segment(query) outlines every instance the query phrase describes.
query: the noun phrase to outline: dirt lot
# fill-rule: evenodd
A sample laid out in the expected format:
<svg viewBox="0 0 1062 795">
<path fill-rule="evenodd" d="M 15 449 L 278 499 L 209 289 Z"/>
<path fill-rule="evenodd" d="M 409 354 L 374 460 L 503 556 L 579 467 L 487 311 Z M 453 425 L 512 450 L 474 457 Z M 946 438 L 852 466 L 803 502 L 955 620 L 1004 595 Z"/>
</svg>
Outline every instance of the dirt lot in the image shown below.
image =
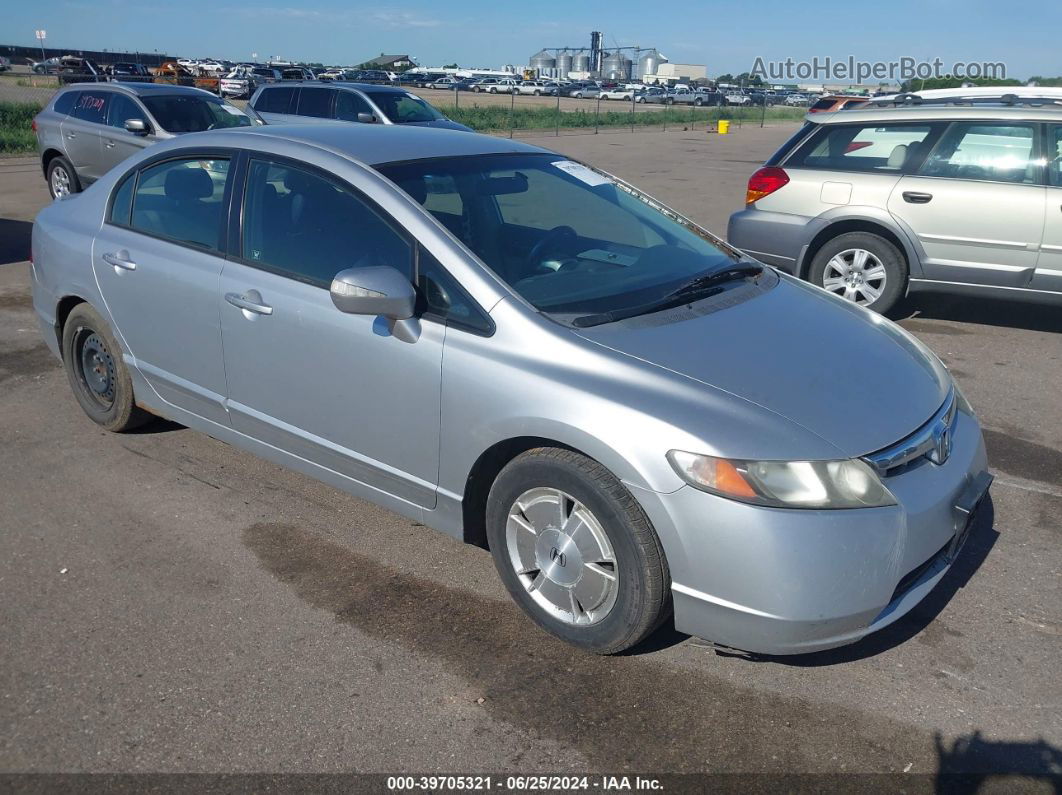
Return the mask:
<svg viewBox="0 0 1062 795">
<path fill-rule="evenodd" d="M 0 771 L 55 771 L 696 772 L 896 773 L 885 787 L 931 790 L 935 773 L 962 771 L 1025 774 L 1033 791 L 1050 791 L 1046 778 L 1062 769 L 1062 421 L 1062 325 L 1057 310 L 938 297 L 910 306 L 902 323 L 942 356 L 981 415 L 994 471 L 994 518 L 977 528 L 960 561 L 921 607 L 886 631 L 836 653 L 754 662 L 722 655 L 666 629 L 633 655 L 608 659 L 586 657 L 541 633 L 507 600 L 486 554 L 177 425 L 159 423 L 142 433 L 115 437 L 96 428 L 78 409 L 58 363 L 45 351 L 31 313 L 27 264 L 29 221 L 47 199 L 39 167 L 30 159 L 0 161 L 0 547 Z M 720 233 L 742 199 L 746 177 L 793 128 L 746 128 L 729 137 L 681 132 L 618 133 L 535 139 L 630 179 Z"/>
</svg>

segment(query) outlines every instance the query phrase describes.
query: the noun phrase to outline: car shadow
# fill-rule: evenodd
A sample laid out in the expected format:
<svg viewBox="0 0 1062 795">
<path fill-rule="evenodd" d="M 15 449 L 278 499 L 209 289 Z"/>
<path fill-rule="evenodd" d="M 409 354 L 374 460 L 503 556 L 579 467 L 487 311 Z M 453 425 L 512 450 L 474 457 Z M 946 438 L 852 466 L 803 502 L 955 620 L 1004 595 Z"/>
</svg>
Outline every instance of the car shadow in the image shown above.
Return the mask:
<svg viewBox="0 0 1062 795">
<path fill-rule="evenodd" d="M 1007 784 L 999 779 L 1020 778 L 1046 781 L 1049 787 L 1043 790 L 1062 794 L 1062 750 L 1041 739 L 1033 742 L 985 740 L 979 730 L 971 734 L 958 737 L 946 746 L 939 731 L 933 736 L 938 758 L 938 766 L 934 784 L 934 793 L 977 793 L 984 787 L 992 791 L 1008 791 Z M 1009 791 L 1018 791 L 1017 782 L 1011 781 Z"/>
<path fill-rule="evenodd" d="M 1034 331 L 1062 333 L 1062 312 L 1055 306 L 996 299 L 940 294 L 921 294 L 908 297 L 887 315 L 894 320 L 927 319 L 1016 328 Z"/>
<path fill-rule="evenodd" d="M 187 427 L 180 424 L 157 416 L 154 416 L 142 425 L 125 432 L 125 435 L 151 435 L 162 434 L 176 431 L 185 430 Z"/>
<path fill-rule="evenodd" d="M 0 266 L 25 261 L 30 258 L 32 222 L 4 218 L 0 218 Z"/>
<path fill-rule="evenodd" d="M 852 644 L 835 649 L 798 655 L 777 656 L 734 652 L 733 656 L 745 657 L 756 662 L 769 662 L 792 667 L 822 667 L 848 663 L 874 656 L 908 641 L 925 629 L 939 615 L 954 596 L 971 578 L 984 562 L 999 536 L 999 532 L 994 529 L 995 513 L 990 493 L 975 518 L 965 545 L 950 569 L 932 591 L 912 610 L 894 623 Z M 729 656 L 730 652 L 717 649 L 718 654 Z"/>
</svg>

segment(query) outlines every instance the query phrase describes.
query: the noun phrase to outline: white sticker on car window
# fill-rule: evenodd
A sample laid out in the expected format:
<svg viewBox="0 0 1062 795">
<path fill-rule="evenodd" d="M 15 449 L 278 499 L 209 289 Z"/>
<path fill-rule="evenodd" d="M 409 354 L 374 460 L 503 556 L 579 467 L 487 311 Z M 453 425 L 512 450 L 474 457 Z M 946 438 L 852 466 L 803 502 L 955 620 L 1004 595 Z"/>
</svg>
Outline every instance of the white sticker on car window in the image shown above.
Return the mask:
<svg viewBox="0 0 1062 795">
<path fill-rule="evenodd" d="M 602 185 L 611 184 L 610 180 L 587 167 L 581 164 L 570 161 L 559 161 L 552 164 L 557 168 L 565 172 L 592 187 Z"/>
<path fill-rule="evenodd" d="M 242 116 L 245 114 L 234 106 L 223 104 L 220 106 L 227 112 L 232 115 L 237 116 Z"/>
</svg>

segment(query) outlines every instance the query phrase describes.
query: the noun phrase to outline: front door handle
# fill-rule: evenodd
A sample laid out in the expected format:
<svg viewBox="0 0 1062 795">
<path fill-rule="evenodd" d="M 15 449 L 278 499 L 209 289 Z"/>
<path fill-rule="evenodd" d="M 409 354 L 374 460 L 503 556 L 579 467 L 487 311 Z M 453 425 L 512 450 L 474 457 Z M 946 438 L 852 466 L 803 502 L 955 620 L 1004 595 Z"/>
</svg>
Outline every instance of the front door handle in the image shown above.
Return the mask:
<svg viewBox="0 0 1062 795">
<path fill-rule="evenodd" d="M 105 262 L 111 265 L 116 269 L 132 271 L 136 269 L 136 263 L 130 260 L 128 252 L 123 250 L 116 253 L 103 253 L 102 258 Z"/>
<path fill-rule="evenodd" d="M 256 314 L 265 315 L 271 315 L 273 311 L 273 307 L 259 302 L 261 299 L 255 294 L 257 300 L 253 300 L 237 293 L 226 293 L 224 297 L 227 302 L 236 307 Z"/>
<path fill-rule="evenodd" d="M 115 145 L 115 141 L 111 140 L 107 140 L 106 142 L 105 140 L 105 147 L 108 148 L 113 148 Z"/>
<path fill-rule="evenodd" d="M 930 202 L 933 197 L 932 194 L 919 192 L 909 192 L 902 192 L 902 197 L 906 202 L 914 204 L 925 204 Z"/>
<path fill-rule="evenodd" d="M 72 140 L 76 138 L 76 133 L 70 132 L 66 134 L 66 137 L 70 140 Z"/>
</svg>

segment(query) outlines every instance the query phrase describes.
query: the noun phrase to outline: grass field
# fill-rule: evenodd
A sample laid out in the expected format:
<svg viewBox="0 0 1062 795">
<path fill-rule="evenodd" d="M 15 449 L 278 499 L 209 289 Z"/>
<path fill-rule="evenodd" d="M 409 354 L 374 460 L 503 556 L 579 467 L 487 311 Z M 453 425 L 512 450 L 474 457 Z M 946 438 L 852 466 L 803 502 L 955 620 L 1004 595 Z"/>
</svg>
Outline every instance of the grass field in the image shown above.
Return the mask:
<svg viewBox="0 0 1062 795">
<path fill-rule="evenodd" d="M 31 152 L 36 149 L 36 140 L 30 126 L 33 118 L 40 110 L 40 106 L 32 103 L 0 102 L 0 153 L 18 153 Z"/>
</svg>

